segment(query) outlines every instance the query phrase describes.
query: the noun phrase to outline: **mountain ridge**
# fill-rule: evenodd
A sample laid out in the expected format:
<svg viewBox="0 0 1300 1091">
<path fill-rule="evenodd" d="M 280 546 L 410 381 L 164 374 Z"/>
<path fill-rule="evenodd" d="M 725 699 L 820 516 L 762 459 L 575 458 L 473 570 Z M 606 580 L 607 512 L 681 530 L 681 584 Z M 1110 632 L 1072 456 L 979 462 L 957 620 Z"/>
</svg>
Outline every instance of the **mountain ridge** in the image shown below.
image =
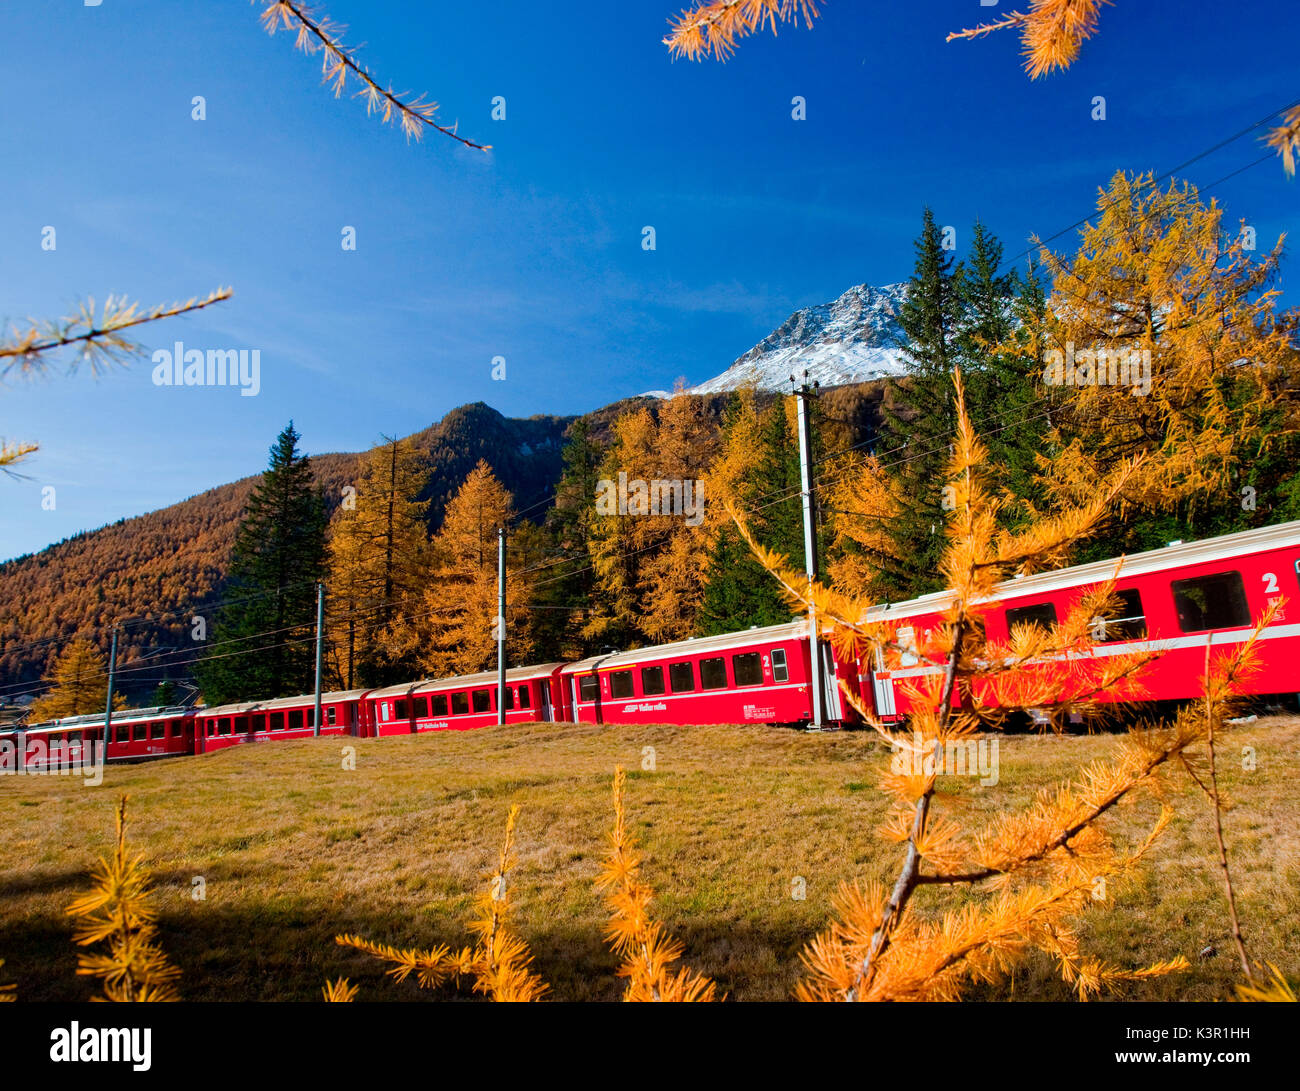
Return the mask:
<svg viewBox="0 0 1300 1091">
<path fill-rule="evenodd" d="M 907 367 L 903 345 L 908 341 L 898 318 L 907 295 L 906 282 L 879 286 L 855 284 L 833 301 L 796 310 L 782 323 L 718 375 L 687 390 L 693 394 L 714 394 L 751 384 L 764 391 L 788 390 L 791 374 L 801 378 L 806 369 L 809 379 L 826 388 L 903 375 Z M 665 396 L 665 392 L 653 391 L 650 396 Z"/>
</svg>

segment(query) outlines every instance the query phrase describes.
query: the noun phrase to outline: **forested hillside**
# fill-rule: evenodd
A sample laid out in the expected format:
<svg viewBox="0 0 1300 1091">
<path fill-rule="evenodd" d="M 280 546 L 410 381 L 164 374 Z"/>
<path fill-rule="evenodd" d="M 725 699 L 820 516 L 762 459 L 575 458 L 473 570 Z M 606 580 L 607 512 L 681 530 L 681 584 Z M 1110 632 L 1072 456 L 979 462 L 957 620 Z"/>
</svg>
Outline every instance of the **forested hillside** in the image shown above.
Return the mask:
<svg viewBox="0 0 1300 1091">
<path fill-rule="evenodd" d="M 211 617 L 211 605 L 223 597 L 235 530 L 259 474 L 207 491 L 160 510 L 85 532 L 36 553 L 0 564 L 0 672 L 6 696 L 38 690 L 58 651 L 77 636 L 85 637 L 106 654 L 113 622 L 131 620 L 120 637 L 119 661 L 128 695 L 135 702 L 148 700 L 159 682 L 190 677 L 183 662 L 204 645 L 190 639 L 193 616 Z M 424 485 L 417 498 L 428 502 L 427 519 L 430 534 L 440 529 L 448 502 L 481 459 L 513 499 L 513 510 L 536 524 L 553 518 L 553 496 L 563 470 L 562 453 L 576 419 L 594 449 L 605 450 L 612 441 L 615 421 L 633 411 L 662 412 L 663 403 L 649 397 L 621 401 L 580 418 L 539 417 L 510 420 L 481 402 L 456 408 L 434 425 L 409 437 L 423 467 Z M 824 399 L 829 433 L 845 444 L 861 441 L 874 426 L 882 383 L 827 390 Z M 358 483 L 362 453 L 327 453 L 311 457 L 311 468 L 332 516 L 348 487 Z M 690 396 L 708 435 L 719 436 L 729 395 Z M 564 578 L 541 592 L 549 603 L 574 587 Z M 538 638 L 547 646 L 563 641 L 559 634 L 538 623 Z M 537 540 L 531 548 L 545 550 L 548 546 Z M 558 576 L 581 564 L 555 570 Z M 590 506 L 591 494 L 578 499 Z M 761 394 L 764 405 L 775 398 Z"/>
<path fill-rule="evenodd" d="M 0 564 L 0 677 L 11 694 L 19 684 L 39 681 L 52 652 L 79 634 L 107 651 L 109 627 L 121 619 L 152 619 L 151 623 L 128 626 L 119 645 L 119 662 L 125 667 L 150 654 L 169 662 L 177 655 L 162 656 L 163 649 L 191 649 L 190 619 L 221 595 L 237 523 L 259 475 L 214 488 L 170 507 L 74 536 L 44 550 Z M 559 476 L 561 444 L 569 419 L 550 417 L 510 420 L 481 403 L 455 409 L 441 421 L 411 438 L 429 465 L 426 496 L 432 499 L 431 520 L 439 520 L 447 498 L 480 456 L 486 459 L 505 483 L 522 496 L 540 497 Z M 337 508 L 346 486 L 356 481 L 359 453 L 329 453 L 312 457 L 312 469 L 330 512 Z M 142 695 L 168 672 L 137 672 L 131 687 Z"/>
</svg>

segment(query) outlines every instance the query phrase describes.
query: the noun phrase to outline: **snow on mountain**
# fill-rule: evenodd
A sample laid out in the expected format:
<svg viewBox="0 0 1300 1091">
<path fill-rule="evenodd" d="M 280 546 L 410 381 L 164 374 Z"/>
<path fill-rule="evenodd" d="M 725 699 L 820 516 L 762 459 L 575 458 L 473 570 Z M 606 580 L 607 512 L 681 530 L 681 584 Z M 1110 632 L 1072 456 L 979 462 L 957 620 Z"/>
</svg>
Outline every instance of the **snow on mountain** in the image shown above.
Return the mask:
<svg viewBox="0 0 1300 1091">
<path fill-rule="evenodd" d="M 858 284 L 830 303 L 801 309 L 719 375 L 691 389 L 690 393 L 701 394 L 729 391 L 750 382 L 764 390 L 790 389 L 790 376 L 809 372 L 809 379 L 826 387 L 903 374 L 905 359 L 898 344 L 907 340 L 897 319 L 907 291 L 905 283 L 876 287 Z"/>
</svg>

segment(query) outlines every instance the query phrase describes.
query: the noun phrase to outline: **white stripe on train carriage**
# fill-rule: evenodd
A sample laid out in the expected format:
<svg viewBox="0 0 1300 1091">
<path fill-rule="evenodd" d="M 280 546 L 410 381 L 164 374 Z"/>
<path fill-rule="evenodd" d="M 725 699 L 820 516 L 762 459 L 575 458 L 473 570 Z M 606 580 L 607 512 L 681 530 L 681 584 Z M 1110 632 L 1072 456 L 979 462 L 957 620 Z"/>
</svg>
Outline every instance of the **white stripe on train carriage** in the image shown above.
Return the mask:
<svg viewBox="0 0 1300 1091">
<path fill-rule="evenodd" d="M 1210 564 L 1234 564 L 1300 546 L 1300 520 L 1244 531 L 1209 539 L 1166 546 L 1121 558 L 1112 558 L 1000 582 L 989 597 L 977 600 L 981 604 L 994 606 L 1011 600 L 1105 583 L 1122 560 L 1117 582 L 1120 586 L 1137 577 L 1176 573 L 1185 568 Z M 865 616 L 868 622 L 886 622 L 909 619 L 941 610 L 953 601 L 953 592 L 948 589 L 908 600 L 871 607 Z"/>
<path fill-rule="evenodd" d="M 1204 648 L 1210 635 L 1212 646 L 1224 646 L 1244 643 L 1250 638 L 1251 629 L 1205 633 L 1143 641 L 1109 643 L 1097 646 L 1083 655 L 1068 655 L 1067 658 L 1108 657 L 1150 650 L 1165 652 L 1193 648 Z M 1280 639 L 1300 636 L 1300 623 L 1270 626 L 1259 634 L 1259 640 Z M 910 677 L 941 673 L 945 670 L 944 666 L 898 668 L 887 672 L 891 678 Z"/>
</svg>

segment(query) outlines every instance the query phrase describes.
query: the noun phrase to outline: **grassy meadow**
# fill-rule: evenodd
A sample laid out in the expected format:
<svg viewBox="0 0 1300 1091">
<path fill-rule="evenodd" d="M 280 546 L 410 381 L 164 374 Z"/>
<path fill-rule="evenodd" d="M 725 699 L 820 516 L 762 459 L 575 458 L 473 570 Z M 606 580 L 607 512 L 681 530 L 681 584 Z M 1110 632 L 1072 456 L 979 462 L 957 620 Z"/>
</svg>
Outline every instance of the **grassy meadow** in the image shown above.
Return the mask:
<svg viewBox="0 0 1300 1091">
<path fill-rule="evenodd" d="M 493 863 L 510 803 L 521 804 L 511 896 L 513 918 L 555 1000 L 617 1000 L 616 961 L 603 942 L 606 914 L 593 885 L 611 816 L 611 775 L 616 763 L 628 767 L 628 820 L 641 845 L 660 917 L 687 948 L 687 959 L 736 1000 L 785 1001 L 800 974 L 799 951 L 828 918 L 831 896 L 842 879 L 893 879 L 900 853 L 873 833 L 886 808 L 875 784 L 888 752 L 867 732 L 812 734 L 760 727 L 611 727 L 530 725 L 386 740 L 321 739 L 239 748 L 201 757 L 109 769 L 98 788 L 71 777 L 0 777 L 0 980 L 17 983 L 19 1000 L 85 1000 L 93 986 L 78 976 L 65 906 L 87 886 L 89 866 L 111 846 L 114 800 L 131 794 L 129 840 L 154 871 L 163 946 L 182 971 L 181 994 L 191 1000 L 319 1000 L 323 980 L 344 975 L 360 986 L 359 1000 L 426 1000 L 454 995 L 390 983 L 379 964 L 332 942 L 344 930 L 398 945 L 463 944 L 472 900 Z M 1128 967 L 1182 953 L 1193 962 L 1189 973 L 1125 987 L 1123 999 L 1223 999 L 1238 979 L 1207 802 L 1180 772 L 1172 772 L 1169 798 L 1179 813 L 1133 882 L 1114 890 L 1078 923 L 1086 951 Z M 1221 783 L 1235 804 L 1224 822 L 1247 940 L 1255 957 L 1277 962 L 1292 979 L 1300 968 L 1300 717 L 1274 717 L 1236 728 L 1223 745 Z M 941 810 L 974 823 L 997 808 L 1027 803 L 1038 790 L 1112 749 L 1113 736 L 1000 738 L 1000 783 L 984 788 L 973 778 L 946 778 Z M 1071 998 L 1046 959 L 1036 958 L 1003 983 L 970 994 L 976 999 L 1055 1000 Z M 1150 795 L 1119 807 L 1107 827 L 1120 838 L 1136 840 L 1158 813 Z M 926 889 L 916 904 L 937 913 L 942 895 Z M 1254 747 L 1256 769 L 1242 770 L 1241 747 Z M 343 745 L 356 746 L 356 769 L 344 769 Z M 204 880 L 206 899 L 192 898 L 195 876 Z M 792 897 L 797 877 L 806 885 L 803 900 Z"/>
</svg>

